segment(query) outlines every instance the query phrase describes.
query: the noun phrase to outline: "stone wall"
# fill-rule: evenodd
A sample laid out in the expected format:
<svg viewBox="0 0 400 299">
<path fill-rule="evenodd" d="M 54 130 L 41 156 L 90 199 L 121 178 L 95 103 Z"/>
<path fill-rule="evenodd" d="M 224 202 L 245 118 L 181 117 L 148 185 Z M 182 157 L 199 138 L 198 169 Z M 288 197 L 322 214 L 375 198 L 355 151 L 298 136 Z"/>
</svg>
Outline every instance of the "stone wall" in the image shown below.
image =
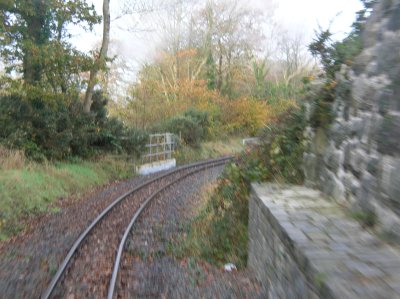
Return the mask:
<svg viewBox="0 0 400 299">
<path fill-rule="evenodd" d="M 319 191 L 300 186 L 282 186 L 267 184 L 253 184 L 249 204 L 249 252 L 248 265 L 256 274 L 258 278 L 268 289 L 270 299 L 314 299 L 318 298 L 329 299 L 357 299 L 398 298 L 400 293 L 400 253 L 398 248 L 392 248 L 364 229 L 340 207 L 332 201 L 327 201 Z"/>
<path fill-rule="evenodd" d="M 266 284 L 269 291 L 269 298 L 318 298 L 313 290 L 313 286 L 308 283 L 308 279 L 303 273 L 292 252 L 289 251 L 291 241 L 279 227 L 279 225 L 269 210 L 267 205 L 263 203 L 256 191 L 252 191 L 249 203 L 249 257 L 248 264 L 256 273 L 257 277 L 262 283 Z"/>
<path fill-rule="evenodd" d="M 381 229 L 400 239 L 400 0 L 383 0 L 379 1 L 367 23 L 363 37 L 364 49 L 356 59 L 352 69 L 343 66 L 337 77 L 337 96 L 333 105 L 334 121 L 328 129 L 308 128 L 307 132 L 310 139 L 308 151 L 304 156 L 304 168 L 307 185 L 319 188 L 327 195 L 357 211 L 372 213 L 376 215 Z"/>
</svg>

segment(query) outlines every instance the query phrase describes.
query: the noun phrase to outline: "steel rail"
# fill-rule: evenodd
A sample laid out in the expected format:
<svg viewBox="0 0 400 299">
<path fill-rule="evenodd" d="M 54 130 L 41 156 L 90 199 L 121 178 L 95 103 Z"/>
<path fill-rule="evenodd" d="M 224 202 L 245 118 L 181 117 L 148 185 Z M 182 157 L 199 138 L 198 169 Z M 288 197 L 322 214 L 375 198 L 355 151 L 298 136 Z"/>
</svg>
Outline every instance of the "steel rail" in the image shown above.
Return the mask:
<svg viewBox="0 0 400 299">
<path fill-rule="evenodd" d="M 107 299 L 113 299 L 114 294 L 116 282 L 119 270 L 120 262 L 122 255 L 129 233 L 136 221 L 143 211 L 154 198 L 159 194 L 173 185 L 187 177 L 196 173 L 202 171 L 206 169 L 216 167 L 224 164 L 228 161 L 219 161 L 215 163 L 211 163 L 183 175 L 164 186 L 159 189 L 151 194 L 135 213 L 131 220 L 129 224 L 126 228 L 123 236 L 120 242 L 117 254 L 115 259 L 114 266 L 112 274 L 110 281 Z"/>
<path fill-rule="evenodd" d="M 96 225 L 117 205 L 125 199 L 134 193 L 143 188 L 151 184 L 168 176 L 183 170 L 199 166 L 230 160 L 232 156 L 211 160 L 193 163 L 176 168 L 171 170 L 145 182 L 126 192 L 126 193 L 119 197 L 103 210 L 92 222 L 79 236 L 72 246 L 68 253 L 59 267 L 56 273 L 53 277 L 48 287 L 42 295 L 41 298 L 44 299 L 49 299 L 56 286 L 66 269 L 72 259 L 78 248 Z"/>
</svg>

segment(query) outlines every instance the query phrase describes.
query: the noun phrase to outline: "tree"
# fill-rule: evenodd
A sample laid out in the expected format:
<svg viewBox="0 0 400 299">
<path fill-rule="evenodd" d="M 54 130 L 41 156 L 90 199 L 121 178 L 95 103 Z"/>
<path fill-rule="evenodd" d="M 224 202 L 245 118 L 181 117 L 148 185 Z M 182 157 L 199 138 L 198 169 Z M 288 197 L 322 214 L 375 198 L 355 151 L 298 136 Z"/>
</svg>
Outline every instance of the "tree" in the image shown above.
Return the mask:
<svg viewBox="0 0 400 299">
<path fill-rule="evenodd" d="M 103 0 L 103 36 L 101 48 L 97 58 L 90 72 L 90 76 L 85 96 L 84 105 L 84 112 L 89 114 L 92 101 L 93 92 L 96 82 L 96 76 L 100 69 L 105 67 L 107 59 L 107 55 L 110 39 L 110 0 Z"/>
<path fill-rule="evenodd" d="M 167 9 L 165 21 L 162 17 L 159 26 L 163 34 L 163 49 L 168 57 L 169 66 L 162 69 L 162 79 L 166 86 L 171 85 L 176 88 L 179 80 L 186 78 L 190 80 L 202 79 L 207 81 L 208 89 L 215 89 L 232 98 L 239 96 L 243 91 L 243 80 L 251 73 L 250 62 L 252 57 L 257 53 L 262 40 L 261 27 L 264 22 L 263 15 L 240 5 L 238 1 L 207 1 L 206 5 L 187 0 L 172 0 L 173 5 Z M 196 55 L 185 55 L 191 51 L 196 51 Z"/>
<path fill-rule="evenodd" d="M 211 50 L 209 50 L 209 52 L 207 56 L 206 65 L 206 75 L 207 85 L 208 89 L 213 90 L 216 88 L 216 79 L 215 62 L 213 58 Z"/>
<path fill-rule="evenodd" d="M 92 29 L 93 25 L 101 21 L 95 12 L 94 7 L 81 0 L 74 1 L 54 0 L 17 0 L 13 1 L 7 0 L 0 3 L 0 20 L 2 32 L 0 38 L 0 54 L 5 61 L 7 73 L 16 72 L 22 74 L 25 85 L 30 86 L 39 86 L 44 90 L 51 89 L 55 92 L 67 93 L 69 86 L 67 86 L 68 80 L 76 79 L 82 71 L 86 70 L 90 62 L 90 57 L 74 49 L 66 39 L 70 36 L 67 31 L 67 26 L 71 24 L 80 25 L 86 29 Z"/>
<path fill-rule="evenodd" d="M 209 1 L 206 6 L 200 13 L 201 18 L 198 30 L 204 38 L 205 42 L 207 48 L 205 52 L 208 56 L 211 53 L 216 64 L 215 69 L 215 81 L 216 89 L 231 98 L 235 96 L 234 86 L 243 79 L 238 75 L 248 72 L 248 63 L 255 56 L 259 49 L 260 44 L 263 39 L 261 31 L 261 27 L 264 22 L 263 15 L 240 5 L 238 1 Z"/>
<path fill-rule="evenodd" d="M 290 34 L 285 32 L 280 35 L 278 42 L 278 53 L 281 53 L 277 57 L 280 63 L 280 70 L 278 71 L 279 81 L 281 81 L 289 92 L 289 96 L 291 97 L 290 90 L 299 90 L 299 85 L 301 85 L 303 78 L 312 74 L 314 70 L 314 66 L 311 62 L 311 57 L 307 52 L 307 48 L 304 46 L 303 37 L 300 33 Z"/>
<path fill-rule="evenodd" d="M 255 85 L 253 93 L 254 97 L 258 99 L 261 99 L 265 97 L 266 85 L 266 78 L 268 71 L 266 65 L 266 60 L 263 60 L 260 62 L 253 61 L 253 70 L 255 81 Z"/>
<path fill-rule="evenodd" d="M 113 25 L 121 29 L 118 25 L 118 21 L 123 24 L 123 30 L 127 32 L 136 32 L 138 26 L 137 22 L 128 22 L 133 20 L 132 16 L 140 16 L 153 11 L 155 4 L 153 0 L 126 0 L 118 1 L 113 7 L 115 10 L 113 19 L 111 21 L 110 8 L 110 0 L 103 0 L 103 35 L 100 49 L 96 54 L 96 59 L 90 70 L 90 75 L 84 99 L 84 112 L 89 113 L 92 102 L 93 91 L 96 84 L 99 83 L 98 78 L 99 72 L 103 71 L 108 72 L 110 66 L 108 63 L 112 60 L 115 61 L 116 55 L 111 59 L 108 55 L 110 44 L 110 40 L 111 22 L 116 23 Z M 106 90 L 107 86 L 103 85 L 101 89 Z M 117 59 L 120 65 L 122 60 L 121 59 Z M 107 73 L 104 77 L 108 77 Z"/>
</svg>

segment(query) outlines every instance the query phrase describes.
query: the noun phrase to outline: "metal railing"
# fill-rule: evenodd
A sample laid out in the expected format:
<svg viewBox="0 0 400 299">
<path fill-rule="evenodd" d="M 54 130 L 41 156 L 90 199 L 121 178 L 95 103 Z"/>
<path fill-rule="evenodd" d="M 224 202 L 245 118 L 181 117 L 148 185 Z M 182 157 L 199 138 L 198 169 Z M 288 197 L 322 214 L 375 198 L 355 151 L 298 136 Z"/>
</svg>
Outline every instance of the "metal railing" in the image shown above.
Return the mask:
<svg viewBox="0 0 400 299">
<path fill-rule="evenodd" d="M 163 133 L 159 134 L 149 134 L 149 144 L 146 145 L 147 153 L 142 156 L 142 164 L 149 163 L 166 160 L 168 159 L 172 159 L 172 155 L 175 149 L 175 135 L 171 133 Z"/>
</svg>

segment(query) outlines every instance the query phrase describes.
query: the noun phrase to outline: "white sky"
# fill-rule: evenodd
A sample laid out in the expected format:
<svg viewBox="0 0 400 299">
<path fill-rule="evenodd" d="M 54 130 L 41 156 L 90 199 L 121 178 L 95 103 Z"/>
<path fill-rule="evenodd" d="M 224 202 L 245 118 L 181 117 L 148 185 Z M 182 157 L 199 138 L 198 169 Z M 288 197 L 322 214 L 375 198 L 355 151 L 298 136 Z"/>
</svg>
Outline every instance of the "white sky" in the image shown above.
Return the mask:
<svg viewBox="0 0 400 299">
<path fill-rule="evenodd" d="M 363 8 L 360 0 L 251 0 L 240 0 L 244 3 L 262 11 L 267 11 L 271 9 L 271 4 L 276 7 L 274 17 L 278 28 L 297 34 L 301 34 L 304 38 L 304 42 L 307 46 L 314 36 L 314 31 L 320 25 L 325 29 L 330 26 L 335 38 L 340 39 L 344 37 L 346 32 L 350 32 L 350 27 L 355 19 L 355 12 Z M 112 23 L 111 39 L 117 42 L 118 47 L 117 52 L 125 59 L 129 61 L 138 70 L 143 63 L 151 61 L 156 50 L 156 33 L 149 32 L 138 34 L 133 34 L 117 29 L 118 26 L 123 28 L 128 20 L 124 20 L 122 24 L 120 19 L 119 23 Z M 90 50 L 97 44 L 99 45 L 101 38 L 101 26 L 98 25 L 95 32 L 85 34 L 76 32 L 77 33 L 74 37 L 74 43 L 80 49 L 86 51 Z M 113 18 L 118 5 L 121 4 L 121 0 L 111 1 L 111 18 Z M 99 14 L 101 15 L 102 7 L 102 0 L 87 0 L 94 3 Z M 206 0 L 198 0 L 199 3 Z"/>
<path fill-rule="evenodd" d="M 280 0 L 276 0 L 278 7 L 276 14 L 277 19 L 283 26 L 287 26 L 289 30 L 300 31 L 304 32 L 308 38 L 309 42 L 313 36 L 314 29 L 318 28 L 318 24 L 322 26 L 323 29 L 328 28 L 331 22 L 333 22 L 330 28 L 333 33 L 335 33 L 338 39 L 343 38 L 345 32 L 349 32 L 351 24 L 354 22 L 356 12 L 362 9 L 362 3 L 358 0 Z M 255 2 L 266 2 L 262 0 L 252 0 Z"/>
</svg>

